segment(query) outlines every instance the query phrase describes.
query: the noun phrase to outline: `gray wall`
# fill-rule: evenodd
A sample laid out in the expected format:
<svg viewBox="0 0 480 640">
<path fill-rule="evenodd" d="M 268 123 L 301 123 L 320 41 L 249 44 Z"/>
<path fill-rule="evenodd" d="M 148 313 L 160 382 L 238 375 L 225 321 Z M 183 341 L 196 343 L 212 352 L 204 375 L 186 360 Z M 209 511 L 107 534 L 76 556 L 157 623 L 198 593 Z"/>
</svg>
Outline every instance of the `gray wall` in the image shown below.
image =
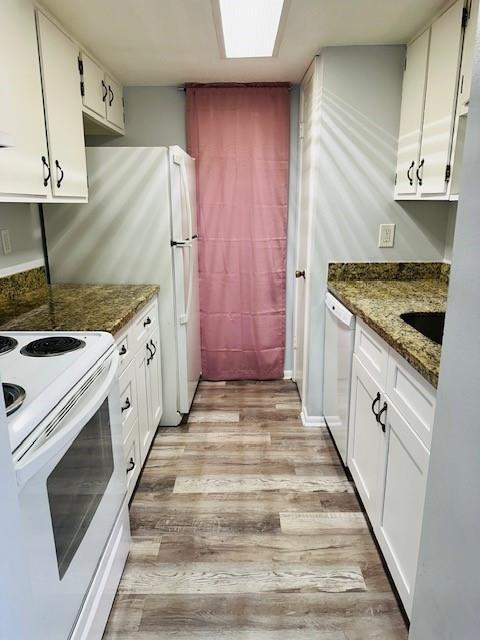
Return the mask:
<svg viewBox="0 0 480 640">
<path fill-rule="evenodd" d="M 311 416 L 322 416 L 323 374 L 324 302 L 328 261 L 443 261 L 449 204 L 440 202 L 400 203 L 393 201 L 393 194 L 405 48 L 401 46 L 352 46 L 327 48 L 322 53 L 324 70 L 319 123 L 316 145 L 319 153 L 315 180 L 315 205 L 312 234 L 312 262 L 310 276 L 311 297 L 310 322 L 309 366 L 309 377 L 306 401 L 307 413 Z M 391 249 L 377 248 L 379 223 L 396 223 L 395 247 Z"/>
<path fill-rule="evenodd" d="M 185 93 L 176 87 L 157 87 L 134 86 L 125 88 L 126 133 L 125 137 L 99 136 L 87 136 L 87 146 L 166 146 L 176 144 L 186 149 L 186 106 Z M 287 266 L 286 350 L 285 355 L 285 370 L 292 370 L 293 318 L 293 283 L 295 264 L 295 244 L 298 168 L 298 121 L 299 87 L 294 86 L 291 93 L 290 176 Z"/>
<path fill-rule="evenodd" d="M 422 534 L 410 636 L 410 640 L 476 640 L 480 634 L 480 505 L 480 395 L 480 340 L 479 329 L 480 307 L 480 218 L 478 214 L 480 158 L 480 39 L 477 32 L 473 81 L 469 112 L 461 189 L 462 197 L 459 203 L 443 346 Z"/>
<path fill-rule="evenodd" d="M 12 253 L 4 256 L 3 247 L 0 246 L 0 277 L 5 270 L 10 271 L 18 266 L 35 261 L 43 261 L 43 255 L 37 205 L 18 203 L 13 204 L 3 203 L 0 206 L 0 230 L 7 229 L 10 231 L 12 249 Z"/>
<path fill-rule="evenodd" d="M 88 136 L 86 140 L 87 146 L 160 146 L 179 145 L 186 150 L 186 131 L 185 114 L 186 102 L 185 93 L 174 86 L 132 86 L 125 88 L 124 92 L 126 123 L 126 135 L 117 137 L 107 136 Z"/>
</svg>

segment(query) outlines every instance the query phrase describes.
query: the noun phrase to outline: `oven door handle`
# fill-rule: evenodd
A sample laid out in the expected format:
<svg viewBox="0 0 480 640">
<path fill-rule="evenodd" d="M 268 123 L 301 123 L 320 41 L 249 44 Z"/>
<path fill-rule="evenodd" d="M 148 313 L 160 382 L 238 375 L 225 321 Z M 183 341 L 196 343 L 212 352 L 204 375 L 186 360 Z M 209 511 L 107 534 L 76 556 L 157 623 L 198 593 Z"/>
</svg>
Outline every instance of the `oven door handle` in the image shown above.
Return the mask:
<svg viewBox="0 0 480 640">
<path fill-rule="evenodd" d="M 108 372 L 101 385 L 84 405 L 72 421 L 68 421 L 68 412 L 62 418 L 62 423 L 66 419 L 67 423 L 64 427 L 60 427 L 56 433 L 41 444 L 34 443 L 15 463 L 15 469 L 18 488 L 23 487 L 30 478 L 34 475 L 53 457 L 59 453 L 71 443 L 97 411 L 108 396 L 117 376 L 119 359 L 118 351 L 115 349 L 109 358 Z M 39 439 L 44 431 L 38 435 Z M 69 411 L 74 409 L 74 404 Z M 45 430 L 50 427 L 46 425 Z"/>
</svg>

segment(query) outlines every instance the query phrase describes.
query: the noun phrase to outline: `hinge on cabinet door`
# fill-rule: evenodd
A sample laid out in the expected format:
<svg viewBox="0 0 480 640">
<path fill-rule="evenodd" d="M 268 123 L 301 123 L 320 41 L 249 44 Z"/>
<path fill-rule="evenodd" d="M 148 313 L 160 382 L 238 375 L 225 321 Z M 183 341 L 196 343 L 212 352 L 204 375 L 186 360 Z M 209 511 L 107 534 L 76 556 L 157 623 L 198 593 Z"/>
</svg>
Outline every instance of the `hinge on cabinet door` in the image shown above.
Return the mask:
<svg viewBox="0 0 480 640">
<path fill-rule="evenodd" d="M 449 164 L 446 165 L 445 176 L 445 182 L 447 182 L 450 180 L 451 174 L 451 165 Z"/>
<path fill-rule="evenodd" d="M 124 126 L 126 122 L 125 113 L 125 102 L 123 96 L 122 98 L 123 114 L 123 120 Z"/>
<path fill-rule="evenodd" d="M 469 11 L 467 7 L 465 7 L 463 8 L 462 17 L 462 26 L 464 29 L 467 25 L 469 18 Z"/>
<path fill-rule="evenodd" d="M 79 57 L 78 59 L 78 67 L 80 75 L 83 75 L 84 71 L 83 70 L 83 62 Z"/>
<path fill-rule="evenodd" d="M 395 173 L 394 185 L 398 184 L 397 183 L 397 173 Z"/>
<path fill-rule="evenodd" d="M 304 124 L 303 122 L 299 122 L 299 139 L 303 139 L 304 137 Z"/>
<path fill-rule="evenodd" d="M 82 80 L 80 83 L 80 88 L 81 96 L 84 97 L 85 95 L 85 90 L 84 83 Z"/>
</svg>

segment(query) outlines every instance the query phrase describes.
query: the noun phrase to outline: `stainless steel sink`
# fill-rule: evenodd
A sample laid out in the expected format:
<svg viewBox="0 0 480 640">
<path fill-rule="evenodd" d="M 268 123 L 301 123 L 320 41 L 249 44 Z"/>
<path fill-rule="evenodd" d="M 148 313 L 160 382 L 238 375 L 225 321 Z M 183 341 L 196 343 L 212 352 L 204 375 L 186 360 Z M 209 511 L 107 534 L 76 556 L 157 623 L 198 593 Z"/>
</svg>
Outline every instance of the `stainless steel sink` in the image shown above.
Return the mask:
<svg viewBox="0 0 480 640">
<path fill-rule="evenodd" d="M 442 344 L 444 328 L 445 316 L 445 312 L 412 312 L 408 313 L 400 314 L 401 319 L 423 335 L 434 342 L 440 345 Z"/>
</svg>

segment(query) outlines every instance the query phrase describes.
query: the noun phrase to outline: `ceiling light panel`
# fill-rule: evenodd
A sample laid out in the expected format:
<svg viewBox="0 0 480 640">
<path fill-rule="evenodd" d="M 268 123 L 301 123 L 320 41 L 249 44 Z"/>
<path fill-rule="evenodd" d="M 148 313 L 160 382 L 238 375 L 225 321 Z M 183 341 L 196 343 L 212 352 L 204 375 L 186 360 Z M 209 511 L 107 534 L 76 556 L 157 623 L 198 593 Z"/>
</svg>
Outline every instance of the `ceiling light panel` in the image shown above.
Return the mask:
<svg viewBox="0 0 480 640">
<path fill-rule="evenodd" d="M 283 8 L 284 0 L 219 0 L 220 12 L 222 24 L 226 58 L 238 58 L 271 57 L 273 53 Z"/>
</svg>

